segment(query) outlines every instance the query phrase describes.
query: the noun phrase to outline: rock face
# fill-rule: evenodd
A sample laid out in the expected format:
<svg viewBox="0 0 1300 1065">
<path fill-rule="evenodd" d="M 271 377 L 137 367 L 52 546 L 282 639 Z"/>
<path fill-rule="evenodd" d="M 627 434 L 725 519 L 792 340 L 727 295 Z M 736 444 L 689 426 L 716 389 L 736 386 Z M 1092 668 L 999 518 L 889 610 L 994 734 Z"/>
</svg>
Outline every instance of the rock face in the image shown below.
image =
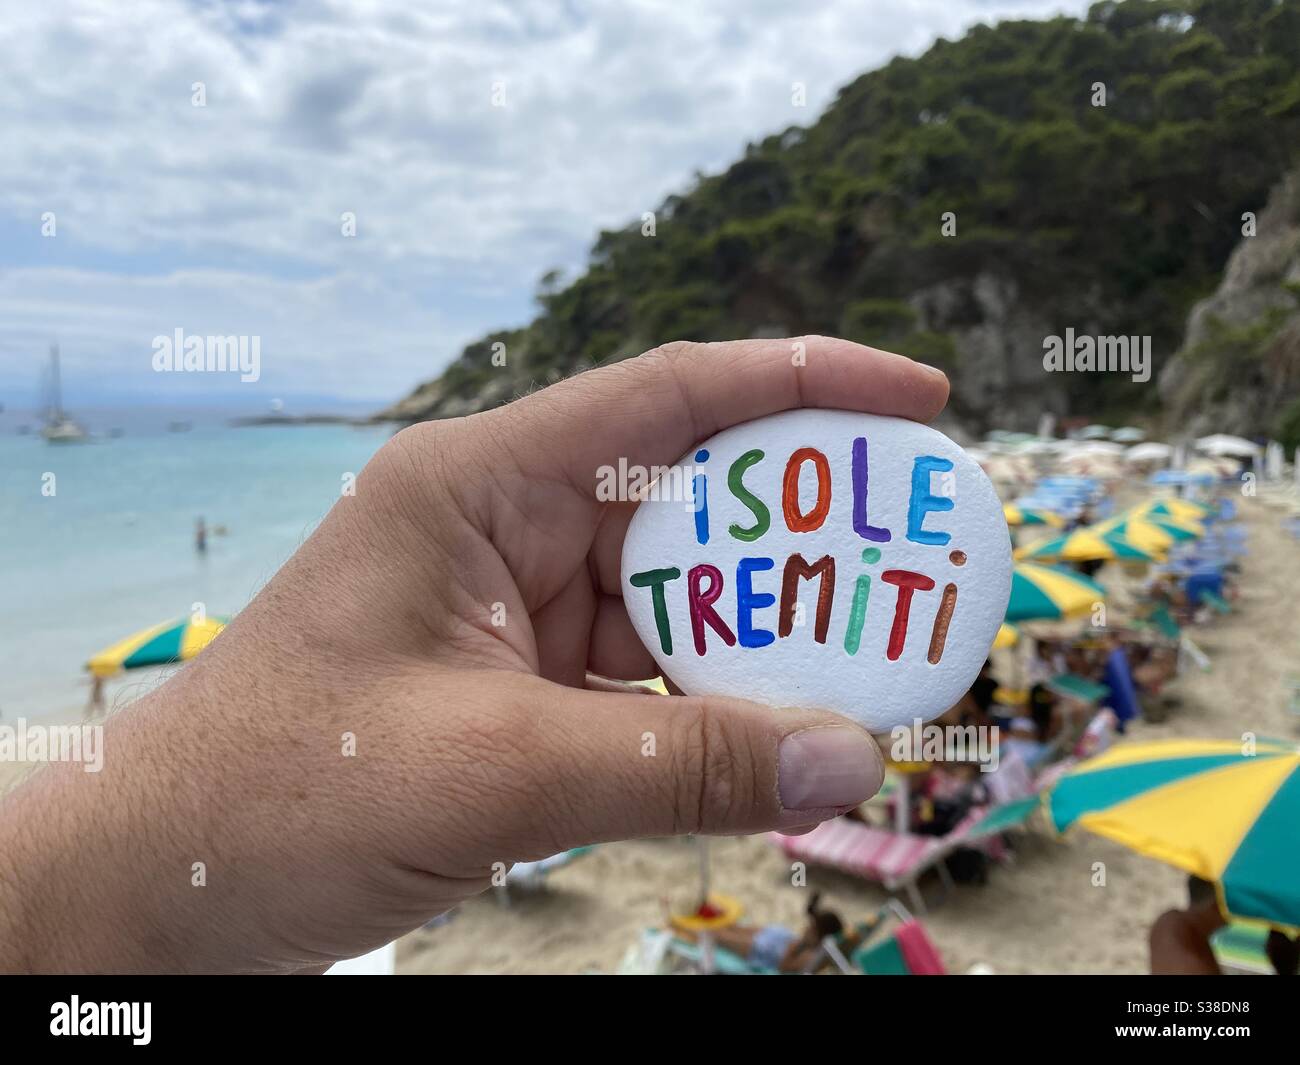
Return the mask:
<svg viewBox="0 0 1300 1065">
<path fill-rule="evenodd" d="M 993 427 L 1034 428 L 1043 411 L 1059 415 L 1066 411 L 1066 397 L 1062 380 L 1042 373 L 1042 338 L 1053 331 L 1044 316 L 1022 298 L 1017 283 L 1009 277 L 981 271 L 972 278 L 945 282 L 922 289 L 909 301 L 927 330 L 950 337 L 957 354 L 952 366 L 947 368 L 952 384 L 950 403 L 952 417 L 965 428 L 978 433 Z"/>
<path fill-rule="evenodd" d="M 1251 436 L 1268 433 L 1292 443 L 1300 422 L 1300 173 L 1294 173 L 1276 187 L 1256 222 L 1255 236 L 1244 236 L 1229 260 L 1221 283 L 1213 295 L 1196 304 L 1190 314 L 1183 347 L 1159 375 L 1159 387 L 1170 424 L 1195 435 L 1215 431 Z"/>
</svg>

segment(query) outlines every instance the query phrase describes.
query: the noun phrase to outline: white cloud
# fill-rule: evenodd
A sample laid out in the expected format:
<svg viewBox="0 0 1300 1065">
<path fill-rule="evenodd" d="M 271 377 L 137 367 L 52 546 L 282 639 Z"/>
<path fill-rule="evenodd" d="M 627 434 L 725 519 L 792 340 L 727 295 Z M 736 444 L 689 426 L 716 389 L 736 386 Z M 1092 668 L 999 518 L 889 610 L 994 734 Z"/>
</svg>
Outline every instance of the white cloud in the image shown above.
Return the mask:
<svg viewBox="0 0 1300 1065">
<path fill-rule="evenodd" d="M 0 25 L 0 113 L 6 117 L 0 164 L 0 221 L 9 251 L 0 250 L 0 386 L 28 389 L 46 340 L 61 338 L 70 372 L 111 374 L 118 390 L 155 390 L 145 370 L 151 337 L 179 326 L 190 332 L 261 333 L 270 387 L 388 397 L 438 370 L 471 336 L 525 319 L 536 278 L 551 265 L 578 267 L 599 228 L 624 224 L 686 184 L 696 169 L 717 169 L 736 157 L 746 141 L 795 123 L 808 125 L 845 82 L 899 52 L 913 53 L 980 20 L 1084 10 L 1086 2 L 960 0 L 704 3 L 481 0 L 427 5 L 334 0 L 267 4 L 135 0 L 127 5 L 50 0 L 17 6 Z M 56 212 L 58 237 L 39 237 L 40 215 Z M 794 81 L 807 84 L 808 107 L 790 106 Z M 357 237 L 340 235 L 340 214 L 357 214 Z M 207 107 L 191 106 L 192 83 L 204 82 Z M 503 83 L 506 107 L 492 106 L 493 83 Z"/>
</svg>

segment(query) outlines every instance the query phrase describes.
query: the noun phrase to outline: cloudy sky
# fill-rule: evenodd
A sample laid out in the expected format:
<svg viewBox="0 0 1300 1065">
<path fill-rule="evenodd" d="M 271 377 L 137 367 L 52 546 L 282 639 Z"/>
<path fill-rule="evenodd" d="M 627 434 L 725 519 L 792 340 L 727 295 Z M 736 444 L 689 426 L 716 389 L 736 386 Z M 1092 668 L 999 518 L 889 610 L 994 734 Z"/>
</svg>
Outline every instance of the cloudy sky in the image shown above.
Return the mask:
<svg viewBox="0 0 1300 1065">
<path fill-rule="evenodd" d="M 9 0 L 0 24 L 0 400 L 12 409 L 34 405 L 43 353 L 54 339 L 62 345 L 69 406 L 144 398 L 263 405 L 270 396 L 332 395 L 383 403 L 440 370 L 469 338 L 531 317 L 537 277 L 552 266 L 578 271 L 597 230 L 637 218 L 700 171 L 717 171 L 763 134 L 812 121 L 841 85 L 896 54 L 919 54 L 938 36 L 955 37 L 975 22 L 1086 10 L 1086 0 L 732 0 L 610 0 L 129 0 Z M 152 339 L 179 329 L 193 335 L 258 335 L 263 349 L 261 382 L 152 372 Z M 807 108 L 791 106 L 794 82 L 807 85 Z M 355 215 L 355 236 L 344 236 L 343 214 Z"/>
</svg>

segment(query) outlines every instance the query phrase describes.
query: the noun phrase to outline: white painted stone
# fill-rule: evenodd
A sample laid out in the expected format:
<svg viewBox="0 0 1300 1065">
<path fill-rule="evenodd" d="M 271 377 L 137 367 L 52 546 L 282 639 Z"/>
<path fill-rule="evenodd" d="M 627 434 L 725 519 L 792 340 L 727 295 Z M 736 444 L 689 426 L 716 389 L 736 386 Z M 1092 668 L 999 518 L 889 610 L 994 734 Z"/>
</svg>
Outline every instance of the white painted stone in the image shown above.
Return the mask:
<svg viewBox="0 0 1300 1065">
<path fill-rule="evenodd" d="M 941 432 L 907 420 L 848 412 L 805 409 L 786 412 L 727 429 L 694 449 L 639 507 L 627 533 L 622 560 L 623 595 L 634 627 L 667 676 L 688 694 L 732 695 L 776 706 L 818 707 L 835 711 L 877 732 L 942 714 L 965 694 L 986 658 L 1006 610 L 1011 580 L 1011 545 L 999 498 L 979 466 Z M 811 531 L 792 532 L 782 511 L 782 485 L 791 454 L 808 447 L 824 454 L 830 475 L 830 500 L 823 523 Z M 779 614 L 784 567 L 794 552 L 813 566 L 827 554 L 834 559 L 835 579 L 824 643 L 816 639 L 820 576 L 798 580 L 790 634 L 780 637 Z M 723 589 L 713 607 L 736 641 L 731 647 L 709 624 L 703 623 L 704 655 L 697 654 L 689 607 L 688 583 L 691 569 L 706 563 L 719 569 Z M 773 568 L 751 572 L 753 595 L 772 595 L 776 602 L 750 610 L 750 628 L 773 634 L 767 646 L 744 646 L 738 610 L 738 563 L 757 558 L 773 559 Z M 768 531 L 751 543 L 734 537 L 728 528 L 752 529 L 756 515 L 728 489 L 728 471 L 739 457 L 756 448 L 765 456 L 743 471 L 742 483 L 770 512 Z M 887 571 L 909 571 L 933 580 L 933 589 L 913 591 L 905 640 L 895 661 L 887 656 L 901 589 L 881 579 Z M 867 539 L 855 529 L 853 474 L 854 440 L 866 439 L 866 523 L 889 532 L 888 541 Z M 635 573 L 676 567 L 681 575 L 662 584 L 672 653 L 661 646 L 651 587 L 631 584 Z M 939 661 L 929 661 L 936 616 L 949 583 L 956 585 L 956 598 Z M 813 460 L 800 464 L 799 513 L 810 521 L 818 502 L 818 477 Z M 923 513 L 908 531 L 915 462 L 925 456 L 952 463 L 952 468 L 921 474 L 917 499 Z M 871 576 L 857 651 L 850 654 L 852 608 L 860 575 Z M 690 489 L 701 474 L 705 479 L 704 506 L 694 503 Z M 697 510 L 707 518 L 708 543 L 697 542 Z M 948 534 L 943 545 L 916 542 L 922 534 Z M 880 551 L 878 562 L 863 562 L 864 548 Z M 932 509 L 935 499 L 952 499 L 952 510 Z M 965 564 L 954 564 L 953 551 L 965 552 Z M 701 576 L 700 587 L 707 597 L 711 582 Z"/>
</svg>

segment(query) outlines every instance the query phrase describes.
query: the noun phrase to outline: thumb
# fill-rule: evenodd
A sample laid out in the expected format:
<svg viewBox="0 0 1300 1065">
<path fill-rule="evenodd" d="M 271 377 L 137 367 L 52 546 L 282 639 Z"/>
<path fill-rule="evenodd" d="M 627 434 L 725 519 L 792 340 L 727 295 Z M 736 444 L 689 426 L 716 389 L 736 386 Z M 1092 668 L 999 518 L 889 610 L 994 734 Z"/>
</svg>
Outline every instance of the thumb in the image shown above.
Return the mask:
<svg viewBox="0 0 1300 1065">
<path fill-rule="evenodd" d="M 522 679 L 520 716 L 531 723 L 529 741 L 516 748 L 529 753 L 527 809 L 509 812 L 515 831 L 507 831 L 524 849 L 552 853 L 557 849 L 616 839 L 683 834 L 741 834 L 813 824 L 844 812 L 875 794 L 883 781 L 883 760 L 877 744 L 865 730 L 829 712 L 773 708 L 735 699 L 704 697 L 651 697 L 571 689 L 529 676 Z"/>
</svg>

